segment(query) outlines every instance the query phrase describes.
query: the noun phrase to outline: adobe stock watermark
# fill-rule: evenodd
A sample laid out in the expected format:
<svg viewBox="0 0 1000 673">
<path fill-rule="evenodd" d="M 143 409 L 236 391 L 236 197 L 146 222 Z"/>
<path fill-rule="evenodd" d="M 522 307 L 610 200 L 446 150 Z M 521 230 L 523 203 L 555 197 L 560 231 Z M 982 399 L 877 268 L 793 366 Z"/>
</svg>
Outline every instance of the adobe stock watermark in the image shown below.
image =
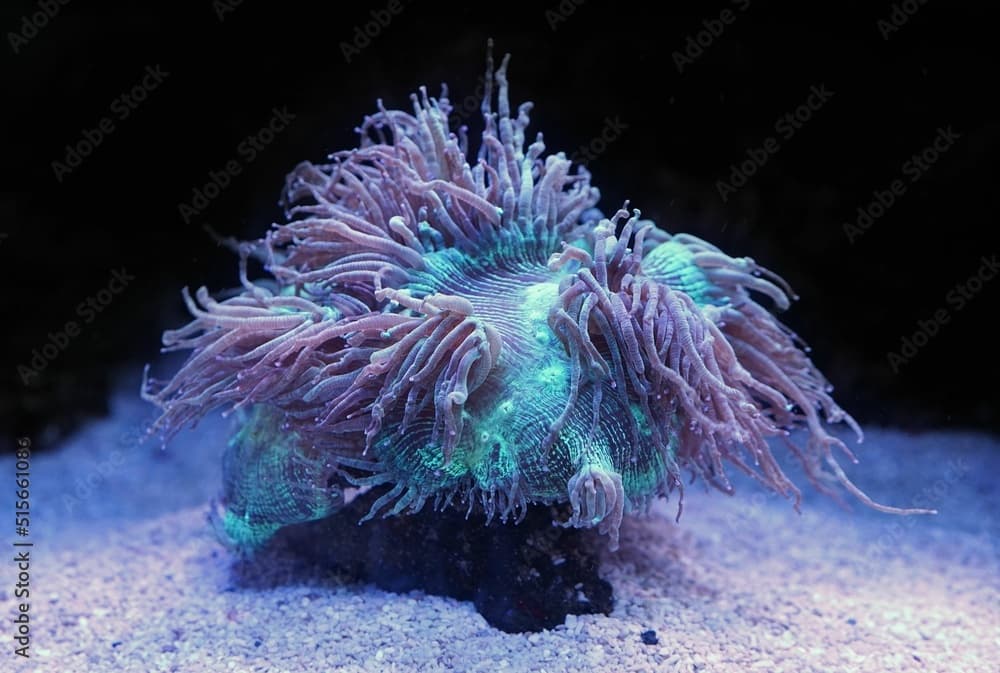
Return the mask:
<svg viewBox="0 0 1000 673">
<path fill-rule="evenodd" d="M 371 19 L 362 24 L 355 25 L 350 41 L 341 41 L 339 47 L 347 65 L 375 40 L 379 37 L 395 18 L 401 14 L 405 8 L 404 0 L 389 0 L 384 9 L 374 9 L 370 11 Z"/>
<path fill-rule="evenodd" d="M 866 232 L 906 193 L 907 183 L 901 178 L 896 178 L 890 182 L 884 190 L 875 189 L 872 193 L 873 199 L 864 206 L 857 207 L 857 216 L 853 222 L 844 222 L 842 228 L 848 240 L 852 244 Z M 902 176 L 909 179 L 910 184 L 918 182 L 933 165 L 939 161 L 942 155 L 950 149 L 961 136 L 950 125 L 946 128 L 937 128 L 937 134 L 932 142 L 908 158 L 901 167 Z"/>
<path fill-rule="evenodd" d="M 73 514 L 76 508 L 95 495 L 106 493 L 107 487 L 100 487 L 114 475 L 127 467 L 135 467 L 129 464 L 137 457 L 135 450 L 147 436 L 147 432 L 153 421 L 151 419 L 147 421 L 131 421 L 121 431 L 114 446 L 110 449 L 102 445 L 103 452 L 99 459 L 90 461 L 88 466 L 78 471 L 72 484 L 67 484 L 62 496 L 63 507 L 67 515 Z"/>
<path fill-rule="evenodd" d="M 902 337 L 898 351 L 889 351 L 886 355 L 888 365 L 893 374 L 897 374 L 904 365 L 912 361 L 919 353 L 951 320 L 953 314 L 962 311 L 1000 271 L 1000 261 L 996 252 L 990 256 L 982 256 L 979 267 L 975 272 L 963 281 L 956 284 L 945 294 L 945 306 L 938 309 L 927 319 L 918 320 L 916 329 L 911 335 Z"/>
<path fill-rule="evenodd" d="M 122 450 L 116 448 L 110 451 L 101 461 L 91 462 L 89 469 L 76 475 L 74 488 L 64 490 L 62 497 L 63 504 L 66 514 L 72 514 L 76 507 L 85 500 L 90 498 L 98 492 L 97 487 L 125 465 L 126 457 Z"/>
<path fill-rule="evenodd" d="M 26 46 L 59 14 L 64 6 L 68 5 L 71 0 L 39 0 L 36 11 L 22 16 L 18 32 L 8 31 L 7 38 L 14 55 L 18 55 L 22 49 Z"/>
<path fill-rule="evenodd" d="M 228 14 L 230 14 L 234 12 L 243 4 L 244 0 L 213 0 L 212 7 L 220 23 L 224 22 Z"/>
<path fill-rule="evenodd" d="M 731 195 L 747 184 L 750 179 L 768 163 L 769 159 L 781 149 L 781 141 L 788 142 L 836 93 L 826 89 L 825 84 L 811 86 L 809 94 L 805 102 L 779 118 L 774 125 L 774 130 L 778 137 L 769 136 L 758 146 L 746 149 L 747 158 L 738 164 L 729 164 L 730 172 L 727 180 L 717 180 L 715 186 L 721 200 L 725 204 Z"/>
<path fill-rule="evenodd" d="M 684 46 L 683 51 L 675 50 L 672 54 L 672 58 L 678 73 L 683 74 L 686 67 L 690 66 L 706 52 L 723 34 L 728 26 L 735 22 L 738 14 L 729 8 L 724 8 L 719 14 L 717 18 L 705 19 L 701 22 L 701 30 L 687 36 Z M 745 12 L 750 6 L 752 0 L 729 0 L 739 12 Z"/>
<path fill-rule="evenodd" d="M 602 130 L 587 143 L 579 146 L 569 157 L 571 163 L 586 166 L 592 161 L 606 152 L 609 146 L 619 139 L 624 132 L 628 129 L 629 125 L 621 121 L 617 114 L 614 118 L 606 116 Z"/>
<path fill-rule="evenodd" d="M 554 32 L 558 29 L 560 24 L 565 22 L 575 13 L 578 8 L 584 4 L 586 0 L 561 0 L 558 4 L 551 7 L 545 11 L 544 16 L 549 28 Z"/>
<path fill-rule="evenodd" d="M 481 110 L 481 104 L 482 100 L 485 95 L 486 81 L 484 76 L 480 75 L 472 92 L 464 97 L 458 104 L 451 100 L 452 109 L 448 117 L 448 123 L 449 129 L 456 129 L 473 114 Z"/>
<path fill-rule="evenodd" d="M 213 169 L 208 172 L 208 181 L 201 186 L 193 187 L 190 200 L 181 202 L 177 205 L 179 216 L 185 224 L 189 224 L 192 218 L 202 214 L 209 206 L 232 182 L 234 178 L 242 173 L 244 168 L 255 160 L 262 151 L 279 136 L 297 116 L 287 110 L 287 105 L 281 108 L 272 108 L 272 116 L 265 125 L 239 142 L 236 148 L 236 156 L 230 159 L 218 170 Z"/>
<path fill-rule="evenodd" d="M 866 545 L 865 552 L 856 558 L 862 573 L 877 573 L 884 563 L 884 559 L 898 556 L 900 548 L 907 537 L 907 532 L 917 527 L 925 519 L 920 516 L 888 517 L 880 534 Z M 939 478 L 932 483 L 924 486 L 910 501 L 905 507 L 911 508 L 937 510 L 942 504 L 947 502 L 948 495 L 957 487 L 960 482 L 966 479 L 972 468 L 966 457 L 958 455 L 951 458 L 939 468 Z"/>
<path fill-rule="evenodd" d="M 902 0 L 902 2 L 893 3 L 889 16 L 876 22 L 876 26 L 883 40 L 888 40 L 893 33 L 898 32 L 901 28 L 907 24 L 911 17 L 917 13 L 921 7 L 927 4 L 928 0 Z"/>
<path fill-rule="evenodd" d="M 61 353 L 67 349 L 72 341 L 82 333 L 81 327 L 91 323 L 113 302 L 115 297 L 121 294 L 136 278 L 123 267 L 113 271 L 105 287 L 81 301 L 75 308 L 75 314 L 79 320 L 69 320 L 60 328 L 47 334 L 46 343 L 32 350 L 30 360 L 17 366 L 17 373 L 23 385 L 27 386 L 45 370 Z"/>
<path fill-rule="evenodd" d="M 109 106 L 109 114 L 102 117 L 94 127 L 84 128 L 75 142 L 66 144 L 63 159 L 51 161 L 51 165 L 56 181 L 60 183 L 102 144 L 116 129 L 116 121 L 121 122 L 129 118 L 153 91 L 157 89 L 170 74 L 158 64 L 154 66 L 146 66 L 145 72 L 139 82 L 115 98 Z"/>
</svg>

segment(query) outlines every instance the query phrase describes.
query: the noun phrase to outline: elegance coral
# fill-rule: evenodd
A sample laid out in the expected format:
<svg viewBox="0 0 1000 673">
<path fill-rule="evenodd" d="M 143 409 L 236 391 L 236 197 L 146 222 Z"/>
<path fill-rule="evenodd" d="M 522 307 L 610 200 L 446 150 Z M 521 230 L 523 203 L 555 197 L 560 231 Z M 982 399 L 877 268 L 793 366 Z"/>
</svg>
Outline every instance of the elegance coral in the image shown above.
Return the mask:
<svg viewBox="0 0 1000 673">
<path fill-rule="evenodd" d="M 247 410 L 246 420 L 226 452 L 222 528 L 238 547 L 255 547 L 283 525 L 328 516 L 343 504 L 343 487 L 388 487 L 367 516 L 419 510 L 429 499 L 440 508 L 457 499 L 491 517 L 520 517 L 531 503 L 570 502 L 569 526 L 597 527 L 616 548 L 621 517 L 680 487 L 683 469 L 730 493 L 725 461 L 798 503 L 800 493 L 775 461 L 766 438 L 781 435 L 818 489 L 836 480 L 866 504 L 888 512 L 915 513 L 875 504 L 850 482 L 832 455 L 836 449 L 854 461 L 850 449 L 824 429 L 824 422 L 845 422 L 861 437 L 859 427 L 830 397 L 831 387 L 808 359 L 798 338 L 755 300 L 756 295 L 787 309 L 791 293 L 783 281 L 748 258 L 733 258 L 694 236 L 669 234 L 624 208 L 606 219 L 594 211 L 599 195 L 582 166 L 575 169 L 562 153 L 545 155 L 541 133 L 525 148 L 530 102 L 510 110 L 506 56 L 498 69 L 488 60 L 482 141 L 473 162 L 465 129 L 449 131 L 447 89 L 438 99 L 414 94 L 412 113 L 380 108 L 360 127 L 360 148 L 332 155 L 329 165 L 299 164 L 288 177 L 284 198 L 290 221 L 242 249 L 242 295 L 216 302 L 204 288 L 183 295 L 194 321 L 164 334 L 165 349 L 194 351 L 170 381 L 144 380 L 143 395 L 164 410 L 154 427 L 169 436 L 217 406 Z M 250 254 L 263 258 L 274 280 L 250 282 L 245 265 Z M 801 425 L 809 436 L 803 447 L 792 443 L 788 433 Z"/>
</svg>

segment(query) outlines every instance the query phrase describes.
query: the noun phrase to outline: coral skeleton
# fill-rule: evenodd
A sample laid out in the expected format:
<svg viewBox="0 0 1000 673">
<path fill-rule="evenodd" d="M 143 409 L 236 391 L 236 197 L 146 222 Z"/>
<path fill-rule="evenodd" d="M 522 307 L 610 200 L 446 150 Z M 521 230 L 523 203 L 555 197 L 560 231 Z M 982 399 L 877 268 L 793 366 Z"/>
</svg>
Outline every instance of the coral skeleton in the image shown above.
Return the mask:
<svg viewBox="0 0 1000 673">
<path fill-rule="evenodd" d="M 344 488 L 383 488 L 367 517 L 459 505 L 493 518 L 519 519 L 531 504 L 568 503 L 566 526 L 598 528 L 616 549 L 623 515 L 646 509 L 653 499 L 680 490 L 687 474 L 731 494 L 727 465 L 753 476 L 766 487 L 799 503 L 800 493 L 773 456 L 768 438 L 781 437 L 815 487 L 832 494 L 837 483 L 867 504 L 890 513 L 917 513 L 876 504 L 852 484 L 834 454 L 856 460 L 844 443 L 826 430 L 825 423 L 845 423 L 861 438 L 861 429 L 831 398 L 831 386 L 808 358 L 804 343 L 759 302 L 784 311 L 794 296 L 784 281 L 749 258 L 732 257 L 693 235 L 667 233 L 625 206 L 606 219 L 595 208 L 600 197 L 585 167 L 574 167 L 563 153 L 546 154 L 541 133 L 528 140 L 530 102 L 511 111 L 505 57 L 497 69 L 488 56 L 481 144 L 472 155 L 466 127 L 450 131 L 447 89 L 436 99 L 420 88 L 409 112 L 379 108 L 361 124 L 359 148 L 332 154 L 328 164 L 301 163 L 289 174 L 282 199 L 289 218 L 258 241 L 239 245 L 241 293 L 218 302 L 204 287 L 182 295 L 194 320 L 164 334 L 165 351 L 191 351 L 186 363 L 167 381 L 144 377 L 143 395 L 163 410 L 152 431 L 168 438 L 219 406 L 240 413 L 241 426 L 226 452 L 218 525 L 235 547 L 255 548 L 284 525 L 327 517 L 344 505 Z M 246 268 L 250 257 L 262 260 L 270 278 L 251 282 Z M 798 445 L 789 434 L 800 427 L 806 440 Z"/>
</svg>

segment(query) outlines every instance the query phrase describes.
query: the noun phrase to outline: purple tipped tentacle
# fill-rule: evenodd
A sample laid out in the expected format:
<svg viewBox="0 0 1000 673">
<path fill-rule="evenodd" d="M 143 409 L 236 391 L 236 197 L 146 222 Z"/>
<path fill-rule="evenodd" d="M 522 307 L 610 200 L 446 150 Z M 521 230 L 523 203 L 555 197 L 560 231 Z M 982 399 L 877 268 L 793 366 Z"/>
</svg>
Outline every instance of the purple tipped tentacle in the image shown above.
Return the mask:
<svg viewBox="0 0 1000 673">
<path fill-rule="evenodd" d="M 641 275 L 641 246 L 651 230 L 638 222 L 638 212 L 624 224 L 617 239 L 613 233 L 617 224 L 628 213 L 621 211 L 592 230 L 594 255 L 568 245 L 550 261 L 550 268 L 559 269 L 571 261 L 581 266 L 559 298 L 561 311 L 554 314 L 563 343 L 569 343 L 570 329 L 575 327 L 573 368 L 593 372 L 595 360 L 619 395 L 624 391 L 654 420 L 678 416 L 675 428 L 685 435 L 678 452 L 678 463 L 691 467 L 707 479 L 731 491 L 722 467 L 724 458 L 778 492 L 798 498 L 798 491 L 779 468 L 765 439 L 783 433 L 755 401 L 784 402 L 783 389 L 767 385 L 771 381 L 782 383 L 776 373 L 760 382 L 745 368 L 727 338 L 708 315 L 685 294 Z M 658 444 L 667 442 L 671 430 L 661 419 L 652 430 Z M 740 446 L 752 455 L 752 465 L 739 457 Z M 720 264 L 720 257 L 706 257 L 706 264 Z M 627 246 L 638 237 L 638 254 Z M 599 334 L 603 340 L 598 348 L 590 335 Z M 765 287 L 771 295 L 781 290 L 774 284 Z M 588 353 L 590 364 L 580 358 Z"/>
<path fill-rule="evenodd" d="M 188 349 L 193 351 L 187 362 L 169 382 L 147 381 L 142 388 L 144 397 L 165 410 L 155 427 L 163 430 L 168 438 L 189 422 L 195 421 L 213 408 L 229 404 L 236 408 L 252 403 L 278 398 L 289 391 L 301 387 L 328 358 L 322 346 L 344 334 L 337 328 L 339 314 L 329 308 L 319 306 L 301 297 L 273 295 L 263 288 L 257 288 L 254 295 L 242 295 L 220 302 L 213 300 L 205 288 L 200 288 L 194 301 L 186 289 L 182 295 L 194 319 L 187 326 L 164 333 L 164 351 Z"/>
<path fill-rule="evenodd" d="M 571 517 L 565 525 L 576 527 L 597 527 L 600 534 L 609 535 L 609 550 L 616 551 L 619 545 L 619 531 L 627 503 L 621 475 L 614 471 L 599 465 L 585 464 L 568 481 L 568 495 L 572 512 Z"/>
<path fill-rule="evenodd" d="M 435 432 L 443 432 L 442 449 L 446 463 L 460 438 L 462 426 L 461 413 L 469 395 L 483 383 L 500 356 L 501 340 L 495 329 L 473 316 L 471 303 L 465 298 L 438 294 L 419 299 L 406 292 L 385 288 L 378 292 L 378 299 L 393 302 L 422 315 L 404 318 L 390 331 L 384 330 L 376 337 L 385 341 L 396 340 L 372 354 L 370 363 L 360 372 L 351 386 L 331 402 L 322 420 L 324 424 L 346 415 L 368 414 L 371 419 L 365 433 L 368 446 L 382 429 L 382 418 L 395 412 L 405 397 L 405 402 L 399 414 L 404 429 L 418 411 L 432 400 L 435 411 Z M 360 327 L 367 319 L 355 320 Z M 373 314 L 379 316 L 396 314 Z"/>
</svg>

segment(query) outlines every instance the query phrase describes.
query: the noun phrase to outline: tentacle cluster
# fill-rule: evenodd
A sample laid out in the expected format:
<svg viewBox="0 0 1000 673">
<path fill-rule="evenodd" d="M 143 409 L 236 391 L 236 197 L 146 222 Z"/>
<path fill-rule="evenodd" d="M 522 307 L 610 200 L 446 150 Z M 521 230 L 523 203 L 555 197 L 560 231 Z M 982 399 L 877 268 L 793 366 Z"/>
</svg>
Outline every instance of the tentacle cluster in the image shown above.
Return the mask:
<svg viewBox="0 0 1000 673">
<path fill-rule="evenodd" d="M 764 294 L 783 310 L 792 295 L 784 282 L 746 258 L 732 258 L 694 236 L 668 234 L 622 209 L 609 219 L 592 216 L 600 194 L 562 153 L 546 155 L 541 133 L 526 147 L 530 102 L 510 110 L 506 57 L 496 71 L 488 61 L 481 144 L 473 160 L 465 128 L 449 131 L 447 89 L 435 100 L 422 88 L 407 112 L 380 108 L 361 124 L 359 148 L 333 154 L 328 164 L 301 163 L 287 178 L 283 199 L 290 222 L 275 226 L 262 241 L 240 246 L 242 293 L 218 302 L 203 288 L 182 294 L 194 320 L 164 334 L 165 350 L 191 350 L 190 358 L 168 382 L 145 378 L 142 395 L 164 410 L 155 428 L 168 437 L 214 408 L 255 409 L 252 424 L 275 423 L 295 438 L 280 445 L 295 456 L 283 461 L 251 437 L 229 452 L 229 484 L 250 484 L 264 465 L 286 470 L 289 481 L 331 476 L 360 486 L 391 485 L 370 514 L 418 509 L 430 498 L 443 507 L 457 494 L 504 518 L 535 502 L 570 502 L 570 525 L 595 526 L 615 539 L 623 514 L 678 486 L 684 467 L 728 492 L 723 462 L 733 463 L 782 494 L 799 496 L 770 453 L 766 439 L 803 425 L 810 435 L 804 450 L 791 445 L 819 487 L 832 476 L 868 502 L 837 466 L 830 447 L 847 448 L 823 429 L 821 417 L 858 427 L 829 397 L 830 388 L 803 351 L 801 342 L 750 296 Z M 257 504 L 229 488 L 226 506 L 253 513 L 261 527 L 330 511 L 321 484 L 304 489 L 261 489 Z M 262 260 L 273 280 L 250 282 L 246 269 L 249 256 Z M 290 493 L 307 493 L 313 504 L 301 508 L 275 504 Z M 247 542 L 257 542 L 261 528 L 242 533 Z"/>
</svg>

